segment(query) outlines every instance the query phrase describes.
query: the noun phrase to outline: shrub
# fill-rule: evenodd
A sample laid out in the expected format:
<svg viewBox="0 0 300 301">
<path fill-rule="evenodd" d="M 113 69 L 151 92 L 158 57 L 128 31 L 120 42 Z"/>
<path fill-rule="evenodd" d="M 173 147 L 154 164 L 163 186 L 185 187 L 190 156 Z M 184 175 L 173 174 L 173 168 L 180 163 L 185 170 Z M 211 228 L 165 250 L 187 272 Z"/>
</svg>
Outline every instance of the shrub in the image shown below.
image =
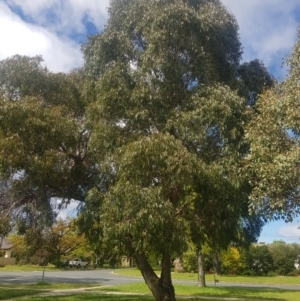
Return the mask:
<svg viewBox="0 0 300 301">
<path fill-rule="evenodd" d="M 273 259 L 273 263 L 274 269 L 279 275 L 288 275 L 294 272 L 295 268 L 294 264 L 298 257 L 299 253 L 299 246 L 296 244 L 287 244 L 284 242 L 280 241 L 276 241 L 269 245 L 268 247 Z"/>
<path fill-rule="evenodd" d="M 294 269 L 294 270 L 288 273 L 287 276 L 298 276 L 299 275 L 299 271 L 296 269 Z"/>
<path fill-rule="evenodd" d="M 255 272 L 255 274 L 261 276 L 261 275 L 265 275 L 269 272 L 273 270 L 273 260 L 268 248 L 266 245 L 259 246 L 255 246 L 253 245 L 244 253 L 244 257 L 243 259 L 245 264 L 246 270 L 250 270 Z"/>
<path fill-rule="evenodd" d="M 222 270 L 223 271 L 227 274 L 230 274 L 235 275 L 240 273 L 243 267 L 240 254 L 238 249 L 233 247 L 229 247 L 227 251 L 223 251 L 221 254 Z"/>
<path fill-rule="evenodd" d="M 257 276 L 256 272 L 252 270 L 246 270 L 241 274 L 244 276 Z"/>
<path fill-rule="evenodd" d="M 182 266 L 184 270 L 184 271 L 189 272 L 197 272 L 198 270 L 198 266 L 197 257 L 194 251 L 188 251 L 182 255 Z"/>
<path fill-rule="evenodd" d="M 273 271 L 271 271 L 267 273 L 267 276 L 274 277 L 274 276 L 278 276 L 279 275 L 275 272 Z"/>
</svg>

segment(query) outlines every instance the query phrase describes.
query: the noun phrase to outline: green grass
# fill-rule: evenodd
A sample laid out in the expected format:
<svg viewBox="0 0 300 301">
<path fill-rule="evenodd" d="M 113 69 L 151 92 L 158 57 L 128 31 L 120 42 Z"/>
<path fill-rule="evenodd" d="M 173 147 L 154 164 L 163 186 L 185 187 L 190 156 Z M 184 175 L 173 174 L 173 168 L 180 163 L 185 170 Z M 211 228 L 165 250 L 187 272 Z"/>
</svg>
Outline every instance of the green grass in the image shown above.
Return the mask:
<svg viewBox="0 0 300 301">
<path fill-rule="evenodd" d="M 240 283 L 262 284 L 281 285 L 299 285 L 300 290 L 300 277 L 290 276 L 267 276 L 263 277 L 257 276 L 229 276 L 223 275 L 225 276 L 216 276 L 216 280 L 221 283 L 223 282 Z M 172 273 L 172 280 L 184 280 L 197 281 L 198 277 L 196 273 Z M 117 269 L 113 271 L 116 274 L 132 276 L 137 277 L 142 277 L 140 271 L 136 269 Z M 205 274 L 206 281 L 211 282 L 215 281 L 212 274 Z M 160 271 L 157 271 L 157 274 L 160 274 Z"/>
<path fill-rule="evenodd" d="M 57 283 L 37 282 L 39 283 L 31 284 L 19 284 L 15 285 L 7 284 L 0 284 L 0 291 L 3 289 L 9 289 L 13 290 L 18 289 L 28 289 L 37 290 L 41 289 L 45 290 L 53 290 L 74 289 L 81 288 L 100 287 L 99 283 L 94 284 L 90 284 L 68 283 Z"/>
<path fill-rule="evenodd" d="M 27 288 L 15 289 L 5 288 L 1 287 L 0 290 L 0 300 L 10 299 L 18 297 L 28 296 L 37 295 L 35 294 L 46 292 L 46 290 L 34 290 L 31 288 L 25 289 Z"/>
<path fill-rule="evenodd" d="M 79 284 L 73 283 L 75 284 L 67 283 L 56 283 L 38 282 L 40 283 L 32 284 L 26 284 L 10 285 L 0 284 L 0 300 L 8 299 L 13 298 L 25 296 L 31 296 L 46 292 L 48 292 L 54 290 L 62 290 L 75 289 L 84 288 L 88 289 L 90 287 L 99 287 L 99 284 Z"/>
<path fill-rule="evenodd" d="M 181 286 L 176 285 L 175 288 L 177 296 L 177 300 L 180 301 L 186 300 L 185 297 L 189 296 L 191 301 L 201 300 L 201 297 L 209 297 L 211 301 L 217 301 L 224 300 L 224 298 L 240 298 L 249 301 L 261 300 L 270 301 L 293 301 L 300 300 L 300 292 L 296 291 L 292 291 L 271 289 L 252 289 L 230 288 L 204 288 Z M 83 300 L 100 301 L 111 301 L 115 300 L 122 301 L 147 301 L 154 300 L 145 285 L 141 284 L 130 284 L 104 288 L 100 291 L 87 292 L 80 294 L 76 294 L 65 296 L 31 297 L 22 299 L 24 301 L 55 301 L 59 300 L 64 301 L 79 301 Z M 111 294 L 111 292 L 118 293 L 123 293 L 132 292 L 132 294 L 127 295 Z M 134 290 L 137 293 L 146 294 L 148 295 L 141 295 L 133 294 Z M 107 295 L 103 295 L 103 292 L 107 292 Z"/>
<path fill-rule="evenodd" d="M 133 283 L 124 285 L 112 286 L 106 286 L 95 288 L 85 286 L 85 289 L 82 293 L 72 292 L 72 295 L 41 296 L 37 296 L 38 294 L 51 291 L 51 290 L 79 288 L 79 285 L 61 284 L 38 283 L 29 285 L 0 286 L 0 300 L 22 297 L 22 301 L 38 301 L 42 300 L 47 301 L 79 301 L 84 300 L 111 301 L 115 300 L 122 301 L 148 301 L 153 300 L 148 288 L 144 283 Z M 261 300 L 270 301 L 293 301 L 300 300 L 300 291 L 282 290 L 274 288 L 255 288 L 221 287 L 212 287 L 200 288 L 196 286 L 189 285 L 180 285 L 174 284 L 178 301 L 183 301 L 186 297 L 190 297 L 189 301 L 201 300 L 201 297 L 209 297 L 211 301 L 219 301 L 225 298 L 240 298 L 249 301 Z M 122 293 L 127 293 L 127 295 L 122 295 Z"/>
<path fill-rule="evenodd" d="M 34 271 L 43 271 L 44 266 L 34 265 L 7 265 L 0 267 L 0 272 L 14 271 L 27 271 L 31 272 Z M 56 271 L 61 270 L 52 265 L 48 265 L 47 267 L 46 265 L 45 271 L 49 272 L 50 271 Z"/>
<path fill-rule="evenodd" d="M 28 299 L 26 298 L 21 300 L 24 301 L 88 301 L 140 301 L 154 301 L 153 297 L 149 296 L 138 296 L 128 295 L 124 296 L 108 295 L 103 295 L 88 293 L 90 294 L 80 294 L 69 296 L 51 297 L 53 296 L 47 297 L 36 297 Z M 212 301 L 220 301 L 216 299 L 217 300 L 209 300 Z M 194 301 L 193 299 L 189 299 L 190 301 Z"/>
<path fill-rule="evenodd" d="M 264 300 L 268 300 L 293 301 L 300 300 L 300 291 L 282 290 L 274 288 L 251 288 L 229 287 L 208 287 L 202 288 L 195 286 L 191 286 L 174 284 L 176 294 L 180 300 L 180 296 L 202 297 L 215 297 L 220 299 L 221 298 L 241 298 L 249 300 L 253 300 L 257 299 Z M 100 291 L 113 292 L 128 292 L 145 294 L 149 293 L 149 289 L 147 287 L 144 283 L 130 283 L 132 284 L 121 285 L 110 287 L 104 287 L 99 289 Z"/>
</svg>

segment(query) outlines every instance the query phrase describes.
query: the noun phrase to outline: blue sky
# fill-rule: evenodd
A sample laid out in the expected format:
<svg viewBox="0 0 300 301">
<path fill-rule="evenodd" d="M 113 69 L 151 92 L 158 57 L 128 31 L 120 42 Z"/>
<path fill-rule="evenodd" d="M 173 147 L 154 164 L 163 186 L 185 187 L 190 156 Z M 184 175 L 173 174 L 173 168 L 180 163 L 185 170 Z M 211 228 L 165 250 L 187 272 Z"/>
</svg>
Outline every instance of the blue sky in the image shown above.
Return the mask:
<svg viewBox="0 0 300 301">
<path fill-rule="evenodd" d="M 33 56 L 39 54 L 43 55 L 45 63 L 50 70 L 56 72 L 60 71 L 67 72 L 73 68 L 81 66 L 82 62 L 80 51 L 80 45 L 85 41 L 88 34 L 92 34 L 102 30 L 107 20 L 107 7 L 110 0 L 0 0 L 0 60 L 15 54 L 19 54 Z M 287 70 L 281 66 L 284 58 L 289 55 L 297 37 L 297 29 L 300 23 L 300 0 L 223 0 L 224 5 L 235 15 L 240 26 L 240 36 L 244 49 L 243 60 L 247 61 L 257 58 L 263 61 L 273 75 L 280 80 L 284 79 Z M 276 240 L 283 240 L 287 242 L 299 242 L 300 232 L 297 228 L 300 224 L 296 221 L 291 224 L 286 224 L 282 221 L 269 223 L 263 230 L 260 241 L 269 242 Z"/>
</svg>

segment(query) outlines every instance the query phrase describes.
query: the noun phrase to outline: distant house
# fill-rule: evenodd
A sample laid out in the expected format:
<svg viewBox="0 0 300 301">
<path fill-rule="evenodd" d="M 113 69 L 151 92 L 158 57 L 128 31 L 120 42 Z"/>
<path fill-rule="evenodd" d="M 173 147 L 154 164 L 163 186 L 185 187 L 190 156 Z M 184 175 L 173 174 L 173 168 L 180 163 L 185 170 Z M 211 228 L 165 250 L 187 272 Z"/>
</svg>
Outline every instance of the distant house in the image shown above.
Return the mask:
<svg viewBox="0 0 300 301">
<path fill-rule="evenodd" d="M 1 239 L 0 237 L 0 248 L 1 254 L 3 251 L 3 256 L 0 257 L 0 264 L 15 264 L 15 258 L 12 258 L 12 250 L 13 246 L 11 242 L 7 239 L 5 238 Z"/>
<path fill-rule="evenodd" d="M 133 267 L 134 265 L 134 261 L 132 257 L 122 256 L 120 258 L 120 263 L 122 267 Z"/>
<path fill-rule="evenodd" d="M 7 239 L 5 238 L 1 239 L 0 237 L 0 244 L 1 242 L 0 249 L 3 253 L 4 251 L 4 256 L 2 257 L 7 258 L 11 258 L 12 248 L 12 243 Z"/>
</svg>

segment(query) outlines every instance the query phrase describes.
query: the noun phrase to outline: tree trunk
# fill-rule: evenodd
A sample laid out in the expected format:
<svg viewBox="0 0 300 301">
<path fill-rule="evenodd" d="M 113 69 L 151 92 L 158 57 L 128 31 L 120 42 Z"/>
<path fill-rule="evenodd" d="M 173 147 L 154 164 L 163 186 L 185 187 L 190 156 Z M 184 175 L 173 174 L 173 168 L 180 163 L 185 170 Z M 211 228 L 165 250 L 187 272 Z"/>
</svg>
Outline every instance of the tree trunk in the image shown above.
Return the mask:
<svg viewBox="0 0 300 301">
<path fill-rule="evenodd" d="M 213 251 L 213 260 L 214 266 L 216 270 L 216 274 L 219 275 L 221 275 L 221 266 L 220 261 L 218 255 L 219 254 L 215 251 Z"/>
<path fill-rule="evenodd" d="M 200 287 L 204 287 L 206 286 L 205 281 L 205 267 L 204 258 L 201 247 L 199 247 L 197 256 L 198 262 L 198 286 Z"/>
<path fill-rule="evenodd" d="M 166 253 L 162 254 L 161 269 L 162 267 L 161 277 L 157 276 L 150 265 L 144 253 L 139 253 L 136 257 L 136 261 L 137 265 L 141 272 L 143 276 L 145 281 L 154 297 L 156 301 L 176 301 L 174 288 L 172 284 L 171 277 L 171 259 L 170 254 L 166 252 Z"/>
</svg>

